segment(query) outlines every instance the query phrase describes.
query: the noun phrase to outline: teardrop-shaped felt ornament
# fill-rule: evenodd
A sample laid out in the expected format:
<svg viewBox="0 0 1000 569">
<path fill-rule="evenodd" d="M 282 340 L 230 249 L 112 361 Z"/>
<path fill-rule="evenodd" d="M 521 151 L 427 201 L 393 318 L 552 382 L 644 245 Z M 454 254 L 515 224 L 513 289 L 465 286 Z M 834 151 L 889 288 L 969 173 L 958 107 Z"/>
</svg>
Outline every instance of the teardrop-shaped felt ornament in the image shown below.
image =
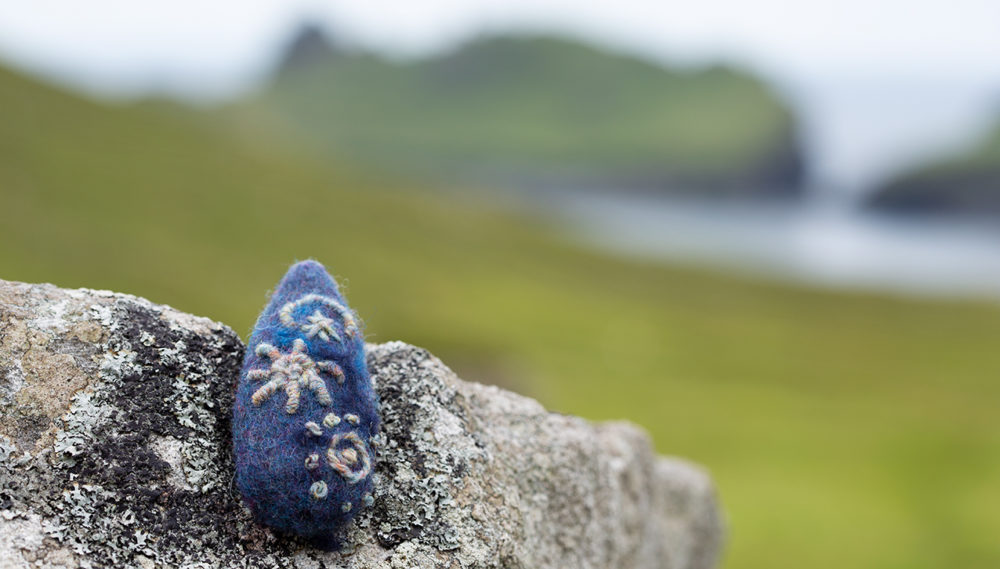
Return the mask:
<svg viewBox="0 0 1000 569">
<path fill-rule="evenodd" d="M 236 391 L 232 424 L 237 487 L 256 520 L 279 531 L 295 534 L 328 546 L 335 544 L 342 529 L 361 508 L 372 504 L 374 455 L 371 441 L 379 429 L 378 402 L 365 364 L 365 345 L 358 320 L 345 301 L 333 279 L 319 262 L 307 261 L 294 264 L 281 281 L 252 331 Z"/>
</svg>

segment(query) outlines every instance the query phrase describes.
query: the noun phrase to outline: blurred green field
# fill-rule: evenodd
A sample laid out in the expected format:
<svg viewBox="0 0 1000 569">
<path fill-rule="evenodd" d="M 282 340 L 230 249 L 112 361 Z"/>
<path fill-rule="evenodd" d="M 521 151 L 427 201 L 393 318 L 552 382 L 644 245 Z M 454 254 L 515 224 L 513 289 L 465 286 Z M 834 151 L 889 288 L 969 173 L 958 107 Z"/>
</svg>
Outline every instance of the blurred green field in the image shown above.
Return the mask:
<svg viewBox="0 0 1000 569">
<path fill-rule="evenodd" d="M 731 527 L 727 569 L 1000 567 L 1000 382 L 1000 311 L 994 303 L 926 302 L 811 290 L 750 281 L 698 270 L 644 265 L 584 251 L 549 233 L 543 220 L 518 218 L 393 184 L 281 144 L 234 138 L 219 126 L 147 107 L 123 109 L 99 106 L 0 71 L 0 279 L 122 290 L 222 321 L 246 336 L 267 292 L 292 260 L 315 257 L 341 278 L 353 307 L 364 317 L 371 342 L 399 339 L 427 347 L 470 379 L 494 380 L 538 398 L 551 408 L 596 419 L 627 418 L 648 428 L 661 452 L 682 455 L 708 466 L 718 483 Z"/>
</svg>

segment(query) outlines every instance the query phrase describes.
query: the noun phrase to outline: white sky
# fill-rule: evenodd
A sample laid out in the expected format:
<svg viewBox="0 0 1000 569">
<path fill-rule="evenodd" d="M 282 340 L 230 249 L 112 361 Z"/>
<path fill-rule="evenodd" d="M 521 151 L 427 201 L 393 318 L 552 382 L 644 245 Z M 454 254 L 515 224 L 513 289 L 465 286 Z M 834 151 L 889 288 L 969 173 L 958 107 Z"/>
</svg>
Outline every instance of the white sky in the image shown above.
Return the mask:
<svg viewBox="0 0 1000 569">
<path fill-rule="evenodd" d="M 605 44 L 667 60 L 697 62 L 717 58 L 745 63 L 777 78 L 836 75 L 1000 79 L 1000 0 L 663 0 L 353 0 L 349 1 L 289 0 L 0 0 L 0 57 L 19 65 L 81 82 L 98 91 L 126 91 L 154 87 L 206 93 L 232 87 L 253 78 L 285 39 L 294 23 L 309 15 L 327 22 L 358 43 L 398 54 L 422 53 L 441 48 L 483 29 L 528 28 L 556 30 L 581 35 Z"/>
</svg>

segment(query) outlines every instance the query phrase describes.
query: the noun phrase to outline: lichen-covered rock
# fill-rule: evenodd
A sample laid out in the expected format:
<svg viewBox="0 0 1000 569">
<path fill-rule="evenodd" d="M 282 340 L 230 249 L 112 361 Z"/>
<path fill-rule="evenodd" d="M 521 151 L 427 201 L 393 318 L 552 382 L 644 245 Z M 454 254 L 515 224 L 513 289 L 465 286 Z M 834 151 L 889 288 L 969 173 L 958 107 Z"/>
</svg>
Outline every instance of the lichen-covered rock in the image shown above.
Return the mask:
<svg viewBox="0 0 1000 569">
<path fill-rule="evenodd" d="M 428 352 L 399 342 L 369 347 L 368 364 L 381 401 L 382 427 L 373 507 L 362 511 L 349 529 L 344 549 L 327 553 L 255 525 L 234 489 L 229 426 L 233 387 L 244 351 L 238 336 L 222 325 L 124 294 L 0 281 L 0 569 L 36 567 L 291 567 L 310 568 L 333 567 L 609 567 L 691 569 L 712 567 L 720 547 L 721 529 L 711 481 L 697 468 L 678 460 L 656 457 L 642 431 L 625 423 L 592 424 L 581 419 L 549 413 L 532 400 L 495 388 L 463 382 Z"/>
</svg>

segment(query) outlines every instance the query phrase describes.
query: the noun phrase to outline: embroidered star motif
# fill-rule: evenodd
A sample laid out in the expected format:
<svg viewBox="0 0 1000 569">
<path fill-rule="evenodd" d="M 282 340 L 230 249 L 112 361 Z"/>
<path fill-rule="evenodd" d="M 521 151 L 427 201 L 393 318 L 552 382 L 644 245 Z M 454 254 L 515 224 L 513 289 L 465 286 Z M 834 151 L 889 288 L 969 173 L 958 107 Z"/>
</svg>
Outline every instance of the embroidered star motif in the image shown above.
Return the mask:
<svg viewBox="0 0 1000 569">
<path fill-rule="evenodd" d="M 247 374 L 248 380 L 268 381 L 250 397 L 255 406 L 260 406 L 280 389 L 284 391 L 287 397 L 285 411 L 289 414 L 295 414 L 299 408 L 301 387 L 313 392 L 320 405 L 330 405 L 332 401 L 324 381 L 319 375 L 319 371 L 325 371 L 337 377 L 338 383 L 342 383 L 344 375 L 340 367 L 335 363 L 328 361 L 317 362 L 308 356 L 306 343 L 301 339 L 295 339 L 291 353 L 283 353 L 271 344 L 262 343 L 257 346 L 256 354 L 268 357 L 271 361 L 270 368 L 250 370 Z"/>
<path fill-rule="evenodd" d="M 331 337 L 339 343 L 341 339 L 333 326 L 334 320 L 324 316 L 317 308 L 312 315 L 307 318 L 308 324 L 302 326 L 301 328 L 308 338 L 312 338 L 317 336 L 324 341 L 329 341 Z"/>
<path fill-rule="evenodd" d="M 318 335 L 322 340 L 327 341 L 332 338 L 339 342 L 343 342 L 333 325 L 334 320 L 326 316 L 316 308 L 312 315 L 305 319 L 309 322 L 301 325 L 296 319 L 295 313 L 296 309 L 309 303 L 318 302 L 332 310 L 335 315 L 343 320 L 343 330 L 349 338 L 357 338 L 359 334 L 358 324 L 350 310 L 332 298 L 316 294 L 307 294 L 294 301 L 285 303 L 279 312 L 279 319 L 284 327 L 300 330 L 310 339 Z"/>
</svg>

